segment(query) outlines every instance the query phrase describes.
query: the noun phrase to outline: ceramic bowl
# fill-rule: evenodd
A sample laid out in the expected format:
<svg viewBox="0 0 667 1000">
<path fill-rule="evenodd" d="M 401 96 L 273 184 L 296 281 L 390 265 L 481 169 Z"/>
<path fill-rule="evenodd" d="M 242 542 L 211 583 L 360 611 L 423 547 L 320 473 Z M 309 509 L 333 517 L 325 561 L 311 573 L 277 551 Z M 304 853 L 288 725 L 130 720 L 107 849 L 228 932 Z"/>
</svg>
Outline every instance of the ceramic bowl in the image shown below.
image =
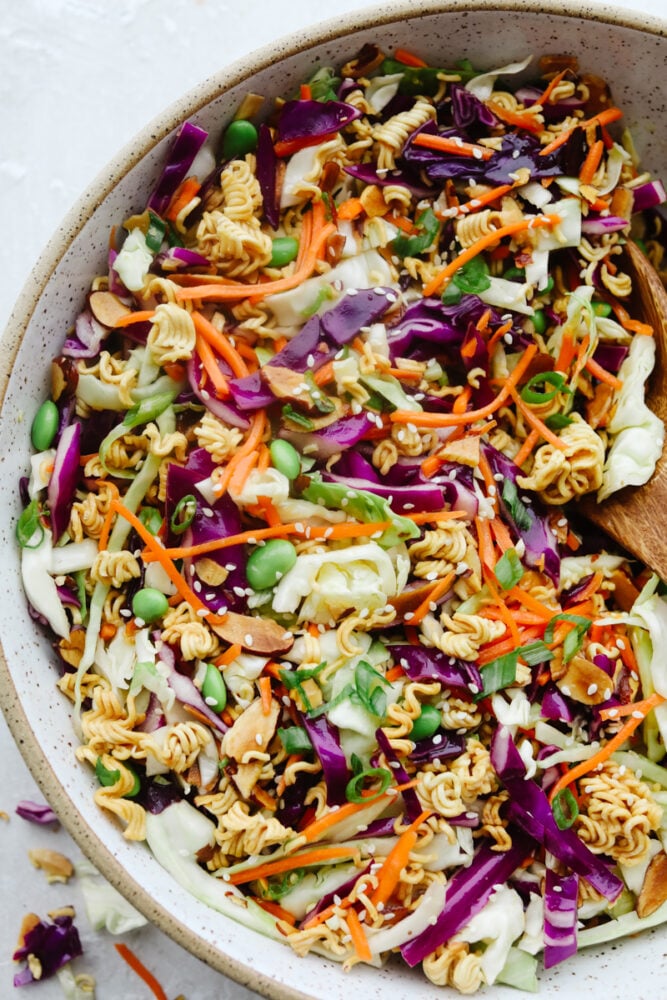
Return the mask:
<svg viewBox="0 0 667 1000">
<path fill-rule="evenodd" d="M 320 64 L 341 64 L 369 40 L 387 50 L 405 46 L 438 65 L 466 55 L 477 67 L 491 67 L 517 60 L 529 53 L 564 52 L 578 56 L 582 67 L 611 81 L 615 102 L 622 107 L 645 166 L 659 175 L 667 159 L 667 130 L 657 127 L 667 119 L 667 24 L 607 7 L 565 0 L 556 7 L 548 0 L 406 1 L 339 18 L 267 47 L 208 80 L 160 116 L 117 156 L 65 219 L 36 266 L 16 306 L 4 338 L 0 376 L 1 421 L 0 430 L 1 495 L 0 520 L 4 571 L 0 576 L 1 638 L 0 695 L 5 714 L 27 763 L 67 829 L 106 877 L 156 924 L 194 954 L 240 982 L 274 998 L 344 998 L 352 989 L 368 998 L 422 998 L 444 994 L 418 972 L 392 964 L 381 970 L 358 966 L 349 976 L 336 964 L 314 956 L 301 960 L 288 948 L 241 927 L 193 898 L 139 844 L 124 841 L 120 828 L 92 803 L 95 780 L 89 767 L 77 764 L 68 702 L 55 691 L 54 655 L 48 639 L 29 616 L 21 586 L 14 527 L 19 510 L 17 483 L 28 467 L 30 418 L 46 394 L 49 365 L 82 303 L 92 276 L 102 270 L 110 226 L 142 207 L 158 174 L 172 132 L 186 116 L 214 132 L 226 122 L 248 90 L 271 96 L 290 92 Z M 588 950 L 561 968 L 541 976 L 541 996 L 546 1000 L 585 992 L 591 1000 L 644 996 L 642 982 L 653 996 L 667 996 L 667 966 L 659 930 L 602 950 Z M 494 986 L 493 997 L 517 997 L 516 991 Z"/>
</svg>

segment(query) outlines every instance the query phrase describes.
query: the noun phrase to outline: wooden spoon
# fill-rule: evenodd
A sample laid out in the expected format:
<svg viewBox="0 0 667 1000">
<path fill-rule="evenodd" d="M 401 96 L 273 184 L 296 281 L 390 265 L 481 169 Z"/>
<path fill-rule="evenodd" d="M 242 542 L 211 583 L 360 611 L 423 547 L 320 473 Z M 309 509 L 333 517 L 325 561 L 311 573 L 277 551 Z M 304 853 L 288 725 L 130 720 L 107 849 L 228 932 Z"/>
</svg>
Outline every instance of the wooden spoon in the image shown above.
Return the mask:
<svg viewBox="0 0 667 1000">
<path fill-rule="evenodd" d="M 579 508 L 586 518 L 596 524 L 628 551 L 658 573 L 663 580 L 667 580 L 667 448 L 665 448 L 649 481 L 641 487 L 627 487 L 600 503 L 589 497 L 579 504 Z M 632 278 L 638 308 L 643 320 L 654 328 L 656 341 L 656 364 L 647 386 L 646 401 L 648 406 L 663 422 L 667 421 L 667 293 L 659 277 L 643 253 L 634 243 L 629 241 L 626 246 L 626 269 Z"/>
</svg>

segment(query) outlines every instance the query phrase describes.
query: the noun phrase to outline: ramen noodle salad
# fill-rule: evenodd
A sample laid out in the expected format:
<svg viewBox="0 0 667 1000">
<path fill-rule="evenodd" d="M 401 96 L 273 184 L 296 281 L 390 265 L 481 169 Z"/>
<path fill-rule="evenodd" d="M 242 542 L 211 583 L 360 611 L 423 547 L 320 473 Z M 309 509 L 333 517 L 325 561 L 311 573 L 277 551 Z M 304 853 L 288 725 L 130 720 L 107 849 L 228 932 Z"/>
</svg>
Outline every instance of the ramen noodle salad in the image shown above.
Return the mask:
<svg viewBox="0 0 667 1000">
<path fill-rule="evenodd" d="M 624 246 L 631 235 L 660 270 L 662 185 L 643 172 L 608 85 L 564 56 L 535 57 L 484 72 L 464 60 L 439 69 L 406 50 L 383 52 L 370 43 L 341 68 L 319 67 L 298 91 L 275 101 L 249 94 L 220 136 L 187 121 L 178 131 L 150 197 L 112 233 L 108 258 L 52 366 L 52 395 L 33 418 L 31 475 L 20 484 L 24 509 L 17 526 L 26 594 L 34 616 L 47 623 L 79 741 L 76 757 L 96 772 L 95 801 L 200 900 L 304 954 L 378 966 L 397 954 L 435 983 L 469 994 L 496 982 L 534 990 L 538 963 L 551 968 L 577 951 L 667 921 L 666 668 L 667 612 L 662 583 L 580 518 L 578 501 L 646 483 L 662 450 L 663 426 L 644 403 L 644 386 L 655 359 L 654 338 L 634 299 Z"/>
</svg>

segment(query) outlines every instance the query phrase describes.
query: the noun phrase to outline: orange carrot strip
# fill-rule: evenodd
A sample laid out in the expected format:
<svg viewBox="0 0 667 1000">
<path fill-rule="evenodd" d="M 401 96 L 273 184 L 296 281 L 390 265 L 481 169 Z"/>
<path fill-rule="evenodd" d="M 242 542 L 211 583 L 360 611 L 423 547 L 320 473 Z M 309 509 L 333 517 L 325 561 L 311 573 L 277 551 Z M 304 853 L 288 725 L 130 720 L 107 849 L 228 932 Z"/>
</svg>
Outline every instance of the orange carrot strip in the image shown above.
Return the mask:
<svg viewBox="0 0 667 1000">
<path fill-rule="evenodd" d="M 147 968 L 143 964 L 129 947 L 123 943 L 114 943 L 114 947 L 121 957 L 128 965 L 146 984 L 153 994 L 156 1000 L 168 1000 L 167 996 L 159 982 Z"/>
<path fill-rule="evenodd" d="M 360 198 L 353 197 L 347 199 L 337 206 L 336 211 L 338 218 L 342 220 L 352 220 L 358 218 L 365 210 L 362 202 Z"/>
<path fill-rule="evenodd" d="M 116 513 L 125 519 L 137 533 L 148 549 L 155 561 L 159 562 L 182 597 L 192 608 L 196 612 L 202 612 L 202 618 L 216 617 L 189 586 L 164 549 L 143 524 L 137 516 L 127 508 L 118 500 L 114 498 L 110 503 Z"/>
<path fill-rule="evenodd" d="M 410 625 L 414 626 L 420 623 L 429 611 L 432 603 L 438 600 L 441 596 L 447 592 L 456 576 L 456 573 L 452 571 L 443 578 L 436 582 L 427 596 L 417 607 L 409 619 Z"/>
<path fill-rule="evenodd" d="M 196 334 L 196 351 L 201 361 L 207 375 L 214 387 L 216 396 L 221 399 L 229 398 L 230 393 L 229 386 L 227 381 L 218 364 L 215 356 L 208 341 L 199 334 Z"/>
<path fill-rule="evenodd" d="M 142 310 L 140 311 L 131 312 L 117 319 L 114 325 L 114 328 L 122 328 L 140 322 L 151 321 L 155 315 L 155 310 Z"/>
<path fill-rule="evenodd" d="M 508 596 L 547 622 L 555 616 L 560 610 L 551 608 L 539 601 L 528 592 L 518 586 L 514 586 L 508 592 Z"/>
<path fill-rule="evenodd" d="M 392 223 L 408 235 L 412 235 L 416 230 L 416 228 L 410 220 L 404 216 L 392 211 L 387 213 L 383 218 Z"/>
<path fill-rule="evenodd" d="M 491 533 L 488 520 L 476 517 L 474 521 L 478 539 L 478 552 L 482 565 L 492 571 L 496 563 L 493 547 Z"/>
<path fill-rule="evenodd" d="M 385 678 L 389 683 L 392 683 L 399 680 L 405 676 L 405 672 L 400 665 L 395 665 L 395 666 L 386 671 Z"/>
<path fill-rule="evenodd" d="M 117 633 L 117 628 L 112 622 L 105 622 L 100 626 L 99 633 L 100 637 L 105 641 L 109 641 L 114 638 Z"/>
<path fill-rule="evenodd" d="M 418 525 L 426 523 L 431 523 L 442 520 L 467 518 L 468 514 L 464 511 L 456 510 L 444 510 L 442 511 L 432 512 L 404 513 L 403 516 L 411 520 Z"/>
<path fill-rule="evenodd" d="M 467 384 L 456 398 L 453 404 L 452 412 L 458 414 L 463 414 L 466 412 L 467 406 L 472 394 L 472 388 Z M 475 347 L 475 340 L 470 341 Z"/>
<path fill-rule="evenodd" d="M 504 123 L 518 129 L 530 132 L 535 134 L 539 134 L 543 131 L 543 126 L 530 111 L 523 112 L 517 112 L 509 110 L 493 100 L 487 100 L 487 105 L 494 115 Z"/>
<path fill-rule="evenodd" d="M 254 788 L 252 794 L 260 803 L 265 808 L 273 812 L 277 811 L 278 805 L 277 800 L 258 784 Z"/>
<path fill-rule="evenodd" d="M 647 698 L 644 702 L 636 703 L 637 715 L 633 714 L 613 738 L 608 741 L 600 750 L 587 760 L 581 762 L 562 775 L 554 785 L 549 796 L 550 803 L 562 789 L 589 772 L 593 771 L 623 745 L 643 722 L 650 711 L 665 701 L 664 697 L 656 693 Z M 642 705 L 641 710 L 637 706 Z"/>
<path fill-rule="evenodd" d="M 543 107 L 549 100 L 553 91 L 558 85 L 569 70 L 566 68 L 554 76 L 541 95 L 535 102 Z"/>
<path fill-rule="evenodd" d="M 431 427 L 455 426 L 459 424 L 468 424 L 489 416 L 500 408 L 524 375 L 538 350 L 536 344 L 530 344 L 506 381 L 500 392 L 492 402 L 481 408 L 460 414 L 451 413 L 447 414 L 396 410 L 390 416 L 391 422 L 412 423 L 416 426 Z"/>
<path fill-rule="evenodd" d="M 649 711 L 661 704 L 666 700 L 663 696 L 654 693 L 646 699 L 640 701 L 605 709 L 600 710 L 600 718 L 605 721 L 623 716 L 632 715 L 636 712 L 640 712 L 643 718 L 647 715 Z"/>
<path fill-rule="evenodd" d="M 601 366 L 590 356 L 585 363 L 586 369 L 596 378 L 600 381 L 605 383 L 619 391 L 623 386 L 623 381 L 616 376 L 609 372 Z"/>
<path fill-rule="evenodd" d="M 489 339 L 487 343 L 487 348 L 489 357 L 492 357 L 498 343 L 504 335 L 510 331 L 514 321 L 510 319 L 496 329 L 492 336 Z"/>
<path fill-rule="evenodd" d="M 332 810 L 311 823 L 299 833 L 309 843 L 317 840 L 333 826 L 364 810 L 370 805 L 383 798 L 394 798 L 396 793 L 405 789 L 415 787 L 418 781 L 414 780 L 404 784 L 393 786 L 381 795 L 367 795 L 368 800 L 358 803 L 348 802 L 338 808 Z"/>
<path fill-rule="evenodd" d="M 185 178 L 179 186 L 174 194 L 165 214 L 166 219 L 170 221 L 176 221 L 179 215 L 197 195 L 201 186 L 197 178 L 193 176 Z"/>
<path fill-rule="evenodd" d="M 472 143 L 466 142 L 456 137 L 447 137 L 439 135 L 433 135 L 421 132 L 417 134 L 412 141 L 412 145 L 476 159 L 489 160 L 494 153 L 492 149 Z"/>
<path fill-rule="evenodd" d="M 257 466 L 258 470 L 263 472 L 266 471 L 271 463 L 271 458 L 270 451 L 263 443 L 260 447 L 260 453 Z M 276 520 L 269 520 L 267 516 L 267 523 L 272 524 L 281 523 L 273 504 L 266 498 L 262 498 L 268 501 L 273 509 Z"/>
<path fill-rule="evenodd" d="M 245 440 L 229 461 L 218 483 L 218 491 L 221 496 L 232 485 L 237 492 L 241 492 L 243 484 L 258 458 L 256 450 L 261 443 L 266 424 L 266 414 L 263 410 L 259 410 L 254 413 L 248 434 Z M 250 464 L 248 457 L 256 460 Z"/>
<path fill-rule="evenodd" d="M 372 958 L 372 954 L 370 948 L 363 926 L 356 911 L 351 907 L 346 916 L 347 923 L 355 953 L 359 960 L 370 962 Z"/>
<path fill-rule="evenodd" d="M 394 53 L 394 58 L 405 65 L 415 68 L 425 68 L 429 65 L 422 59 L 408 50 L 398 47 Z"/>
<path fill-rule="evenodd" d="M 604 150 L 604 141 L 598 140 L 591 145 L 580 170 L 579 179 L 582 184 L 590 185 L 597 170 L 600 164 Z"/>
<path fill-rule="evenodd" d="M 228 481 L 228 488 L 232 489 L 234 493 L 240 494 L 248 477 L 257 464 L 259 457 L 257 451 L 244 456 L 234 463 L 233 471 Z"/>
<path fill-rule="evenodd" d="M 540 438 L 540 434 L 538 430 L 533 428 L 528 435 L 516 455 L 514 461 L 516 465 L 521 466 L 527 459 Z"/>
<path fill-rule="evenodd" d="M 115 513 L 109 505 L 103 523 L 98 543 L 98 547 L 100 551 L 104 551 L 107 547 L 111 530 L 111 526 Z M 114 498 L 118 500 L 120 496 L 118 488 L 113 482 L 104 480 L 97 480 L 99 486 L 104 485 Z"/>
<path fill-rule="evenodd" d="M 262 711 L 265 716 L 271 715 L 272 690 L 271 692 L 271 677 L 263 675 L 259 679 L 259 685 L 261 701 Z"/>
<path fill-rule="evenodd" d="M 517 624 L 514 619 L 512 614 L 505 602 L 496 585 L 496 579 L 492 569 L 487 568 L 484 576 L 486 585 L 501 613 L 501 617 L 507 628 L 515 644 L 515 648 L 521 644 L 521 636 Z"/>
<path fill-rule="evenodd" d="M 274 901 L 262 899 L 258 897 L 252 897 L 253 901 L 261 908 L 274 916 L 278 919 L 292 926 L 296 926 L 296 919 L 294 915 Z"/>
<path fill-rule="evenodd" d="M 228 665 L 236 659 L 242 652 L 243 647 L 239 644 L 232 644 L 226 651 L 216 658 L 214 662 L 215 666 L 221 667 Z"/>
<path fill-rule="evenodd" d="M 514 545 L 506 525 L 500 519 L 496 517 L 490 523 L 491 532 L 498 546 L 503 553 L 514 547 Z"/>
<path fill-rule="evenodd" d="M 613 107 L 601 112 L 587 120 L 578 122 L 578 124 L 562 132 L 547 145 L 540 150 L 540 155 L 546 155 L 558 148 L 566 142 L 577 128 L 586 128 L 591 125 L 597 124 L 603 126 L 617 120 L 622 117 L 622 112 L 619 108 Z"/>
<path fill-rule="evenodd" d="M 555 364 L 555 370 L 565 374 L 569 371 L 576 352 L 576 345 L 572 334 L 569 331 L 564 333 L 561 341 L 561 345 L 558 357 Z"/>
<path fill-rule="evenodd" d="M 300 84 L 300 100 L 312 100 L 312 93 L 310 85 L 306 83 Z"/>
<path fill-rule="evenodd" d="M 235 347 L 233 347 L 227 336 L 219 330 L 199 312 L 195 311 L 191 313 L 196 332 L 200 338 L 206 341 L 228 364 L 236 377 L 243 377 L 249 374 L 247 366 Z"/>
<path fill-rule="evenodd" d="M 271 861 L 234 873 L 226 880 L 229 884 L 238 885 L 290 871 L 297 868 L 320 864 L 326 864 L 334 860 L 358 856 L 358 851 L 346 847 L 330 846 L 324 846 L 294 854 Z"/>
<path fill-rule="evenodd" d="M 415 845 L 418 837 L 418 829 L 431 814 L 431 810 L 425 810 L 417 818 L 401 835 L 398 841 L 391 850 L 377 874 L 378 884 L 371 896 L 371 901 L 376 907 L 380 904 L 388 901 L 397 886 L 401 873 L 409 861 L 409 856 Z"/>
<path fill-rule="evenodd" d="M 577 605 L 573 605 L 572 607 L 579 607 L 597 592 L 603 582 L 604 578 L 603 574 L 601 572 L 597 572 L 592 577 L 587 584 L 577 595 Z"/>
<path fill-rule="evenodd" d="M 422 375 L 418 372 L 410 371 L 398 368 L 390 367 L 381 371 L 384 374 L 390 375 L 399 380 L 412 381 L 421 381 Z"/>
<path fill-rule="evenodd" d="M 548 214 L 528 217 L 513 223 L 506 225 L 486 234 L 475 241 L 452 260 L 424 286 L 423 293 L 425 297 L 435 294 L 444 283 L 448 282 L 463 265 L 489 247 L 499 242 L 507 236 L 512 236 L 525 230 L 558 225 L 561 221 L 561 217 L 555 214 Z"/>
<path fill-rule="evenodd" d="M 513 398 L 518 410 L 522 413 L 527 423 L 534 429 L 538 431 L 541 437 L 560 450 L 566 450 L 567 444 L 549 429 L 543 421 L 532 411 L 528 405 L 524 403 L 520 396 L 513 387 L 510 387 L 509 393 Z"/>
<path fill-rule="evenodd" d="M 497 200 L 514 189 L 512 184 L 504 184 L 496 187 L 475 197 L 464 203 L 457 206 L 453 206 L 440 213 L 436 212 L 437 216 L 444 219 L 453 216 L 473 213 Z"/>
</svg>

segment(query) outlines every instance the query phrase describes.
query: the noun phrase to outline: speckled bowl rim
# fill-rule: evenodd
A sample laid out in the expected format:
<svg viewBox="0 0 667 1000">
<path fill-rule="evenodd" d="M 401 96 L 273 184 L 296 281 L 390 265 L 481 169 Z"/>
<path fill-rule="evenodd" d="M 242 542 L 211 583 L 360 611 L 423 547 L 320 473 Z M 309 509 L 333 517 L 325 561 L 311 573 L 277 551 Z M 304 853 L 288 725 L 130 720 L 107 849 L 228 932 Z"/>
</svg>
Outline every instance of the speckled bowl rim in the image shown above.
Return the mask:
<svg viewBox="0 0 667 1000">
<path fill-rule="evenodd" d="M 304 28 L 250 53 L 209 78 L 169 106 L 133 138 L 98 175 L 66 215 L 40 255 L 12 311 L 2 339 L 2 359 L 0 371 L 0 409 L 5 397 L 14 361 L 37 304 L 56 267 L 94 210 L 131 169 L 185 118 L 190 117 L 222 93 L 247 80 L 277 61 L 291 58 L 315 46 L 340 39 L 360 31 L 426 15 L 451 12 L 552 14 L 559 17 L 581 19 L 667 38 L 667 20 L 608 4 L 581 4 L 573 0 L 390 0 L 380 7 L 368 7 Z M 101 873 L 131 901 L 150 921 L 195 956 L 236 981 L 274 1000 L 310 1000 L 311 994 L 277 982 L 203 940 L 172 913 L 151 898 L 146 888 L 128 874 L 93 829 L 80 815 L 40 746 L 17 692 L 0 643 L 0 703 L 12 735 L 32 775 L 60 817 L 65 828 Z"/>
</svg>

